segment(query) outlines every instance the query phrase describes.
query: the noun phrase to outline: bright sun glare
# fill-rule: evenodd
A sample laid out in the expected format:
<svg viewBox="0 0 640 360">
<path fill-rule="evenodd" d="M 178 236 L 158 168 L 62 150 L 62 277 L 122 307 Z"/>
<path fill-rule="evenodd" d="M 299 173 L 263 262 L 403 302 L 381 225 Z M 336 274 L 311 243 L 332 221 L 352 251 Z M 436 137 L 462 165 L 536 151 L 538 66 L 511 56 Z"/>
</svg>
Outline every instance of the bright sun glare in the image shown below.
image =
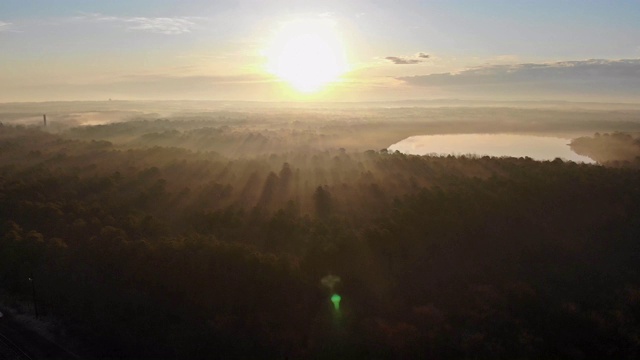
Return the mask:
<svg viewBox="0 0 640 360">
<path fill-rule="evenodd" d="M 286 23 L 278 30 L 265 51 L 265 55 L 267 59 L 267 70 L 287 82 L 294 88 L 300 92 L 309 93 L 320 90 L 326 84 L 337 80 L 341 75 L 347 71 L 347 62 L 342 42 L 334 23 L 327 19 L 312 19 L 310 20 L 297 20 Z"/>
</svg>

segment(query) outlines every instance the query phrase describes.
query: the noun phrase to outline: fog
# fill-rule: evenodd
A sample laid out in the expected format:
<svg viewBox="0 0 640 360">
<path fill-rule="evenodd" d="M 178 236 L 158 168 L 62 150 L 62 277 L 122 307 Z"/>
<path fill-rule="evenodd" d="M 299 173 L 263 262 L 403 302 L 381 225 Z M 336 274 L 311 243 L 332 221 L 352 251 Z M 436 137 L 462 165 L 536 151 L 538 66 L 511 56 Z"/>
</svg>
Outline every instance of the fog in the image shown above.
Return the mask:
<svg viewBox="0 0 640 360">
<path fill-rule="evenodd" d="M 440 100 L 369 103 L 284 103 L 188 101 L 148 102 L 118 101 L 90 102 L 18 103 L 0 104 L 0 119 L 3 123 L 37 127 L 42 125 L 42 115 L 47 114 L 48 126 L 44 130 L 70 139 L 105 140 L 122 147 L 155 146 L 173 146 L 199 151 L 214 151 L 230 157 L 259 155 L 272 152 L 307 150 L 330 150 L 343 149 L 359 151 L 384 149 L 410 136 L 444 134 L 524 134 L 571 139 L 600 132 L 639 132 L 640 107 L 629 104 L 546 102 L 491 102 Z"/>
<path fill-rule="evenodd" d="M 41 320 L 56 332 L 52 338 L 83 358 L 364 358 L 581 358 L 585 356 L 632 358 L 638 348 L 640 200 L 640 108 L 623 104 L 546 103 L 486 103 L 446 100 L 431 102 L 313 104 L 309 103 L 140 102 L 121 101 L 0 104 L 0 297 L 4 314 L 33 318 L 36 300 Z M 524 152 L 487 154 L 485 149 L 465 146 L 485 140 L 495 147 L 497 138 L 512 141 L 511 146 L 522 151 L 530 138 L 538 141 Z M 399 146 L 421 136 L 444 141 L 420 156 Z M 529 151 L 549 151 L 551 144 L 594 160 L 592 164 L 553 152 L 540 159 Z"/>
</svg>

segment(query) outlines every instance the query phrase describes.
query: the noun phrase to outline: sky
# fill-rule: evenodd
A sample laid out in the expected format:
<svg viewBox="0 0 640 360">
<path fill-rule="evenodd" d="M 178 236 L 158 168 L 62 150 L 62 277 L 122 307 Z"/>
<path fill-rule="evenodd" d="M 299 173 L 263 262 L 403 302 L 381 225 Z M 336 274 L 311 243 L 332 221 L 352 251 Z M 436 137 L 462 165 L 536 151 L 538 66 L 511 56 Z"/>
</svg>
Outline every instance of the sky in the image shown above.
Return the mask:
<svg viewBox="0 0 640 360">
<path fill-rule="evenodd" d="M 56 0 L 0 0 L 0 102 L 71 100 L 237 100 L 260 101 L 389 101 L 411 99 L 554 100 L 640 103 L 640 1 L 504 0 L 463 1 L 371 0 L 308 1 L 304 0 L 192 0 Z"/>
</svg>

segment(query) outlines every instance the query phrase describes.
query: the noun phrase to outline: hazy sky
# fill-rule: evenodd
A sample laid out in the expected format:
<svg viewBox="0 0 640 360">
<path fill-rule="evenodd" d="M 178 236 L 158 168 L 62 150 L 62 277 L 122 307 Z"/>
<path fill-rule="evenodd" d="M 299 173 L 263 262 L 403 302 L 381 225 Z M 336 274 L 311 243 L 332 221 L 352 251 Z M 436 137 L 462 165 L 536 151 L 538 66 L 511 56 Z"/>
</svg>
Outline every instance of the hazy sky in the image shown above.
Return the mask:
<svg viewBox="0 0 640 360">
<path fill-rule="evenodd" d="M 290 100 L 385 100 L 451 98 L 534 100 L 547 99 L 640 102 L 640 1 L 503 0 L 462 1 L 250 0 L 244 1 L 110 0 L 0 0 L 0 102 L 18 101 L 135 99 Z M 315 91 L 301 93 L 286 79 L 304 73 L 331 74 L 339 67 L 340 75 Z M 311 24 L 311 46 L 299 46 L 300 24 Z M 345 60 L 345 66 L 326 69 L 323 64 L 336 58 L 338 52 Z M 327 50 L 323 47 L 326 36 L 331 37 Z M 287 68 L 295 68 L 299 71 L 283 75 Z M 281 69 L 274 72 L 275 61 Z"/>
</svg>

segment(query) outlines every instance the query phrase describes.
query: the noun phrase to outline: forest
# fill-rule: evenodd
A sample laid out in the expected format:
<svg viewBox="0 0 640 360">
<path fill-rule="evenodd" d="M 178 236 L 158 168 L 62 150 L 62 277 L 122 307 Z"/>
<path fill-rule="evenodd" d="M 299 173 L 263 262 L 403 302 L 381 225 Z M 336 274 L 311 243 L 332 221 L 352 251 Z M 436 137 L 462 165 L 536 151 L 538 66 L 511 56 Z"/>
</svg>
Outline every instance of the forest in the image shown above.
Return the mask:
<svg viewBox="0 0 640 360">
<path fill-rule="evenodd" d="M 575 139 L 571 142 L 571 146 L 574 151 L 582 155 L 588 156 L 599 163 L 611 166 L 620 166 L 640 168 L 640 133 L 631 134 L 623 132 L 615 132 L 611 134 L 607 133 L 602 134 L 598 133 L 591 137 L 588 136 Z"/>
<path fill-rule="evenodd" d="M 636 359 L 640 354 L 640 179 L 638 110 L 587 110 L 503 108 L 439 108 L 215 110 L 165 114 L 126 109 L 128 116 L 117 121 L 82 123 L 114 113 L 115 109 L 84 109 L 78 113 L 52 112 L 47 128 L 40 124 L 42 115 L 17 108 L 5 111 L 0 131 L 0 302 L 29 314 L 34 283 L 41 317 L 55 321 L 59 337 L 78 339 L 73 350 L 84 358 L 299 359 L 484 359 Z M 385 150 L 393 143 L 416 133 L 482 132 L 552 133 L 573 136 L 572 149 L 599 162 L 593 165 L 561 160 L 537 161 L 527 158 L 475 156 L 416 156 Z M 332 302 L 333 294 L 340 294 L 339 307 Z"/>
</svg>

